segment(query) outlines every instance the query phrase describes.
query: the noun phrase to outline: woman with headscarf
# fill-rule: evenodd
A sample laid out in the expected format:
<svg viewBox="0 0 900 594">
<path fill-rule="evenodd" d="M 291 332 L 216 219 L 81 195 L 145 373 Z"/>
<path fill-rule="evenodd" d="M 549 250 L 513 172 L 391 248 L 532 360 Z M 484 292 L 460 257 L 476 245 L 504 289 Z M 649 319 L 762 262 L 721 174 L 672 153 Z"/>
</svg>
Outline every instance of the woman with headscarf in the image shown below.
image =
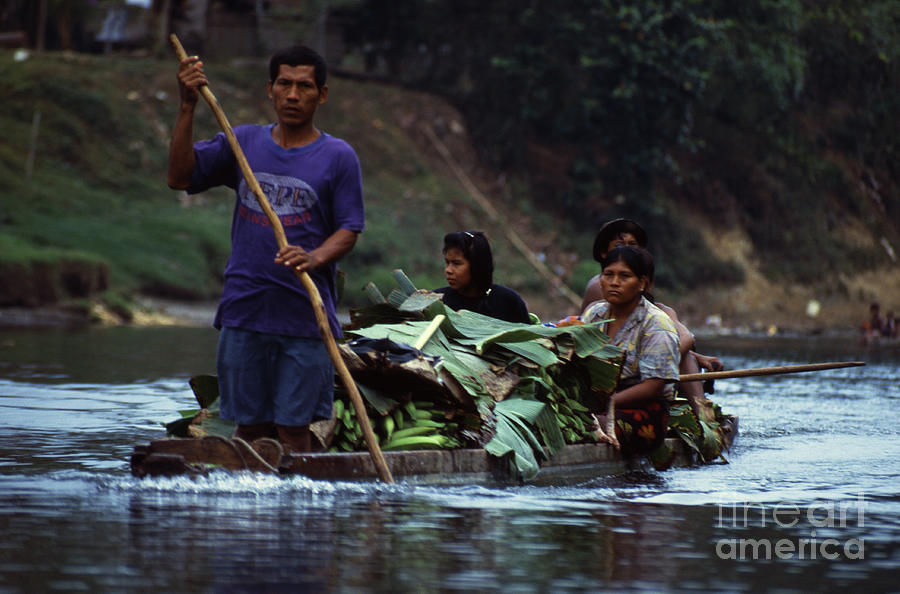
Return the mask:
<svg viewBox="0 0 900 594">
<path fill-rule="evenodd" d="M 443 252 L 445 263 L 444 273 L 449 285 L 435 290 L 444 295 L 443 301 L 446 306 L 454 310 L 468 310 L 511 322 L 530 323 L 527 307 L 523 299 L 513 289 L 493 283 L 493 261 L 490 244 L 482 231 L 459 231 L 449 233 L 444 238 Z"/>
</svg>

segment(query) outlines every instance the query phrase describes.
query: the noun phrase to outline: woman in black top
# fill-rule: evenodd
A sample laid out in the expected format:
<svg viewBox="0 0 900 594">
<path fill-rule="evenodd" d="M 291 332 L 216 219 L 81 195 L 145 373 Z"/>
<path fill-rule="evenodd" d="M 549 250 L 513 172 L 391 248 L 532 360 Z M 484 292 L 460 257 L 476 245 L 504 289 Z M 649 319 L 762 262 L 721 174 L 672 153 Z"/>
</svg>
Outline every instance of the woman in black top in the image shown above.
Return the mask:
<svg viewBox="0 0 900 594">
<path fill-rule="evenodd" d="M 483 232 L 458 231 L 449 233 L 445 236 L 443 251 L 445 262 L 445 276 L 449 286 L 438 288 L 436 292 L 444 294 L 443 301 L 445 305 L 454 310 L 464 309 L 511 322 L 530 323 L 526 304 L 516 292 L 504 286 L 493 283 L 493 261 L 490 245 Z"/>
</svg>

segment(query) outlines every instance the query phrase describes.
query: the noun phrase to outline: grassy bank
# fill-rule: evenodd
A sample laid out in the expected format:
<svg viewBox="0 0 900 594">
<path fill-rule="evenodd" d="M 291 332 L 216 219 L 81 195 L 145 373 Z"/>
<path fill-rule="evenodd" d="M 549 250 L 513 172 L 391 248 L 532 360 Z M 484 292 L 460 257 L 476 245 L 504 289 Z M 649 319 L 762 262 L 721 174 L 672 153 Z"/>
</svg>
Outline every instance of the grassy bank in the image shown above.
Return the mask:
<svg viewBox="0 0 900 594">
<path fill-rule="evenodd" d="M 6 52 L 0 55 L 0 75 L 8 83 L 0 125 L 9 132 L 0 152 L 0 177 L 4 192 L 2 266 L 70 260 L 108 268 L 107 289 L 124 296 L 140 293 L 187 299 L 209 299 L 219 293 L 222 269 L 228 252 L 232 197 L 223 189 L 191 197 L 165 187 L 167 141 L 177 102 L 173 64 L 138 58 L 45 54 L 17 62 Z M 484 227 L 495 236 L 503 236 L 496 225 L 482 224 L 483 218 L 454 180 L 434 170 L 414 142 L 416 125 L 423 116 L 431 124 L 461 130 L 461 123 L 450 108 L 428 97 L 384 87 L 333 79 L 330 101 L 320 113 L 320 128 L 350 141 L 362 157 L 369 224 L 356 249 L 343 263 L 348 279 L 347 303 L 362 303 L 359 289 L 368 279 L 390 288 L 390 270 L 400 266 L 425 287 L 441 283 L 440 240 L 445 232 L 459 228 Z M 262 63 L 209 65 L 213 89 L 233 123 L 269 121 L 271 114 L 266 96 Z M 541 288 L 536 274 L 512 262 L 509 249 L 498 243 L 498 277 L 525 290 Z M 219 130 L 208 109 L 201 108 L 197 126 L 197 137 L 215 134 Z M 37 138 L 32 177 L 25 176 L 33 130 Z M 41 297 L 31 297 L 22 304 L 42 302 Z"/>
<path fill-rule="evenodd" d="M 193 197 L 169 190 L 165 184 L 168 137 L 177 106 L 174 62 L 131 57 L 47 53 L 16 60 L 12 51 L 0 52 L 3 140 L 0 144 L 0 286 L 0 306 L 39 306 L 75 300 L 99 300 L 126 312 L 140 294 L 200 302 L 216 298 L 221 288 L 221 273 L 228 255 L 232 197 L 229 191 L 215 190 Z M 393 287 L 391 270 L 402 267 L 421 289 L 443 285 L 440 243 L 446 231 L 483 228 L 494 241 L 497 280 L 523 293 L 531 309 L 547 320 L 578 310 L 514 246 L 507 234 L 516 233 L 546 267 L 577 294 L 597 268 L 590 255 L 593 233 L 575 231 L 571 223 L 536 208 L 528 197 L 528 188 L 478 165 L 464 122 L 452 107 L 431 96 L 389 86 L 332 78 L 328 103 L 320 110 L 319 128 L 350 141 L 362 162 L 367 206 L 367 228 L 353 252 L 341 263 L 346 276 L 345 307 L 363 304 L 362 285 L 372 280 L 386 291 Z M 679 224 L 692 226 L 721 255 L 742 268 L 745 282 L 722 290 L 705 286 L 692 293 L 660 294 L 696 325 L 715 313 L 736 324 L 831 325 L 855 323 L 855 310 L 863 316 L 869 300 L 887 301 L 893 286 L 900 288 L 896 269 L 841 276 L 841 291 L 827 291 L 828 281 L 793 286 L 767 281 L 740 226 L 724 234 L 700 211 L 681 210 Z M 213 90 L 233 124 L 271 121 L 271 109 L 266 93 L 263 62 L 207 63 Z M 196 128 L 197 137 L 215 134 L 219 129 L 209 109 L 200 107 Z M 803 311 L 810 298 L 823 301 L 823 316 L 805 320 Z M 501 216 L 490 217 L 465 183 L 471 182 Z M 660 255 L 663 272 L 670 261 L 698 257 L 672 249 Z M 455 161 L 453 169 L 424 127 L 430 128 Z M 33 148 L 35 158 L 29 175 L 28 162 Z"/>
</svg>

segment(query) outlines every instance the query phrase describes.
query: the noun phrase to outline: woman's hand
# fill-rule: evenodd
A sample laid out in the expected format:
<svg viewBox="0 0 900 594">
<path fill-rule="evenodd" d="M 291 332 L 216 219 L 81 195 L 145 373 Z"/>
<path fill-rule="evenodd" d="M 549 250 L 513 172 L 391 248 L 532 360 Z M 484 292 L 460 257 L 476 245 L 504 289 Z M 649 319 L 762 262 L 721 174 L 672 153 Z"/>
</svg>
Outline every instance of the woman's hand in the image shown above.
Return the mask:
<svg viewBox="0 0 900 594">
<path fill-rule="evenodd" d="M 716 357 L 703 355 L 693 352 L 694 355 L 700 367 L 709 371 L 719 371 L 724 370 L 724 364 Z"/>
</svg>

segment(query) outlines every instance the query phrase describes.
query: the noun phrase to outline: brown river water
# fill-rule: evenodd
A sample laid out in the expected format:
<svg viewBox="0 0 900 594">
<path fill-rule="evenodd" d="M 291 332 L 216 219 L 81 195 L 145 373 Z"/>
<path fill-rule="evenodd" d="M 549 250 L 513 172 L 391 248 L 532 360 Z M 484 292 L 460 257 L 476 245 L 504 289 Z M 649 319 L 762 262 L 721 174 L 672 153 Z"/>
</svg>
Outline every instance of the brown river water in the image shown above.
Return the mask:
<svg viewBox="0 0 900 594">
<path fill-rule="evenodd" d="M 900 591 L 900 378 L 900 349 L 864 350 L 846 339 L 707 339 L 702 352 L 719 355 L 730 369 L 847 360 L 864 360 L 867 366 L 818 372 L 716 381 L 715 401 L 740 418 L 741 433 L 723 465 L 598 477 L 574 486 L 489 488 L 475 485 L 450 488 L 327 482 L 244 473 L 216 473 L 206 478 L 132 478 L 128 460 L 134 445 L 163 437 L 163 424 L 196 405 L 186 379 L 214 371 L 215 331 L 207 328 L 112 328 L 0 332 L 0 592 L 584 592 L 606 590 L 701 591 Z"/>
</svg>

